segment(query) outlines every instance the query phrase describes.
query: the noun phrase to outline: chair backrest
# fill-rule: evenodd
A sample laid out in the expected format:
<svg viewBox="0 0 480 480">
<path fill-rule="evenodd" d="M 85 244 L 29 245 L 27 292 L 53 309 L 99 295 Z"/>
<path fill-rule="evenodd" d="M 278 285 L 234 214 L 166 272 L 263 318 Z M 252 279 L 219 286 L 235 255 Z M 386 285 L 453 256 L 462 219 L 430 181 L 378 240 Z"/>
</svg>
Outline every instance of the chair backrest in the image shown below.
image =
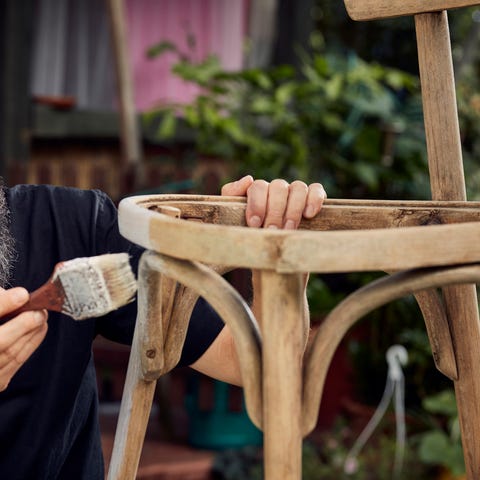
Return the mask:
<svg viewBox="0 0 480 480">
<path fill-rule="evenodd" d="M 436 200 L 466 200 L 466 195 L 456 97 L 447 13 L 446 9 L 477 5 L 480 1 L 464 0 L 345 0 L 346 9 L 353 20 L 368 20 L 399 16 L 414 15 L 416 32 L 421 85 L 432 197 Z"/>
<path fill-rule="evenodd" d="M 350 17 L 354 20 L 368 20 L 393 17 L 435 12 L 456 8 L 476 5 L 480 3 L 479 1 L 471 0 L 344 0 L 347 11 Z"/>
</svg>

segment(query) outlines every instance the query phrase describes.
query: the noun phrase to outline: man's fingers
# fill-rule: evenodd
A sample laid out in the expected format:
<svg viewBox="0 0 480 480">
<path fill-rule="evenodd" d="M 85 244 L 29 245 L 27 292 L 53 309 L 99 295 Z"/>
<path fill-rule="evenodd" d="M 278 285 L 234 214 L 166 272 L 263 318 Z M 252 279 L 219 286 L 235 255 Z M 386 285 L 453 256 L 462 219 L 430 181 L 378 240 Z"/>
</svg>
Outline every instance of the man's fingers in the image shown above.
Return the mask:
<svg viewBox="0 0 480 480">
<path fill-rule="evenodd" d="M 284 218 L 284 223 L 283 228 L 289 230 L 296 229 L 300 222 L 306 205 L 306 201 L 309 189 L 305 183 L 301 181 L 295 181 L 290 185 L 288 202 Z"/>
<path fill-rule="evenodd" d="M 318 214 L 327 195 L 323 187 L 320 183 L 307 184 L 298 180 L 288 184 L 284 179 L 276 179 L 269 183 L 263 180 L 255 180 L 249 175 L 235 182 L 226 184 L 222 189 L 222 195 L 239 196 L 247 196 L 246 221 L 248 226 L 255 227 L 274 228 L 292 230 L 297 228 L 302 218 L 311 218 Z"/>
<path fill-rule="evenodd" d="M 257 228 L 263 225 L 266 213 L 267 203 L 269 192 L 269 183 L 263 180 L 255 180 L 248 189 L 247 194 L 248 194 L 247 198 L 246 219 L 248 226 Z"/>
<path fill-rule="evenodd" d="M 9 384 L 11 379 L 39 346 L 44 339 L 48 329 L 47 323 L 44 323 L 34 330 L 34 331 L 27 334 L 14 344 L 9 350 L 5 351 L 0 354 L 0 391 L 5 390 Z"/>
<path fill-rule="evenodd" d="M 289 185 L 285 180 L 277 179 L 269 183 L 263 180 L 255 180 L 248 190 L 246 217 L 248 226 L 259 227 L 285 229 L 297 229 L 302 217 L 311 218 L 318 214 L 327 195 L 323 187 L 319 182 L 307 186 L 303 181 L 294 181 Z"/>
<path fill-rule="evenodd" d="M 309 185 L 308 189 L 308 193 L 305 207 L 302 215 L 306 218 L 311 218 L 318 214 L 322 207 L 324 201 L 327 197 L 326 192 L 323 187 L 320 183 L 314 183 Z"/>
<path fill-rule="evenodd" d="M 6 368 L 9 364 L 18 365 L 22 365 L 38 347 L 45 337 L 48 329 L 47 323 L 43 323 L 32 331 L 28 332 L 8 347 L 0 352 L 0 368 Z"/>
<path fill-rule="evenodd" d="M 47 318 L 47 312 L 44 310 L 38 311 L 30 311 L 22 313 L 0 326 L 0 353 L 6 349 L 30 332 L 36 329 L 46 322 Z"/>
<path fill-rule="evenodd" d="M 28 311 L 18 315 L 5 323 L 0 325 L 0 391 L 4 390 L 8 385 L 12 377 L 35 350 L 44 338 L 47 330 L 46 320 L 47 316 L 47 311 Z M 15 310 L 26 302 L 29 297 L 28 292 L 22 288 L 15 288 L 7 290 L 0 289 L 0 309 L 1 315 L 5 315 Z"/>
<path fill-rule="evenodd" d="M 285 180 L 277 179 L 271 182 L 269 187 L 266 212 L 264 223 L 264 228 L 272 228 L 281 229 L 284 225 L 284 217 L 287 206 L 287 202 L 289 201 L 289 185 Z"/>
<path fill-rule="evenodd" d="M 0 317 L 9 313 L 15 310 L 21 306 L 26 303 L 29 297 L 27 290 L 21 287 L 17 287 L 6 290 L 0 287 Z"/>
<path fill-rule="evenodd" d="M 252 175 L 247 175 L 236 181 L 228 183 L 223 186 L 221 190 L 221 195 L 226 196 L 246 196 L 247 191 L 254 181 Z"/>
</svg>

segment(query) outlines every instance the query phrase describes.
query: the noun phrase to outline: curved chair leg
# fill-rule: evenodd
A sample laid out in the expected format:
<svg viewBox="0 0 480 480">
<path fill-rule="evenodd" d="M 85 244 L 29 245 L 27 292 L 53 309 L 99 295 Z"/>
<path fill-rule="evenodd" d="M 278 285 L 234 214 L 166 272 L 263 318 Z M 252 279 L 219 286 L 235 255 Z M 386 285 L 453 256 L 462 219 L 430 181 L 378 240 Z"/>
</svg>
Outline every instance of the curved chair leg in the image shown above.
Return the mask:
<svg viewBox="0 0 480 480">
<path fill-rule="evenodd" d="M 419 291 L 414 294 L 423 316 L 432 352 L 433 359 L 438 370 L 452 380 L 458 380 L 458 373 L 452 336 L 444 304 L 437 290 L 432 290 Z"/>
<path fill-rule="evenodd" d="M 240 362 L 240 367 L 245 393 L 247 410 L 252 421 L 258 428 L 262 428 L 261 400 L 261 339 L 256 320 L 247 304 L 236 290 L 224 279 L 210 268 L 197 262 L 178 259 L 152 252 L 148 252 L 144 254 L 152 268 L 188 287 L 184 294 L 193 295 L 190 290 L 203 297 L 217 312 L 222 319 L 229 327 L 234 339 Z M 186 306 L 182 309 L 173 307 L 173 316 L 176 321 L 188 321 L 187 301 L 182 303 Z M 170 368 L 174 366 L 175 354 L 165 357 L 165 365 Z M 169 326 L 169 335 L 174 336 L 179 333 L 174 325 Z M 167 338 L 164 345 L 165 352 L 169 353 L 171 340 Z"/>
<path fill-rule="evenodd" d="M 261 413 L 260 338 L 255 319 L 237 292 L 220 276 L 203 265 L 162 256 L 152 251 L 147 251 L 143 255 L 140 263 L 138 297 L 138 314 L 114 445 L 108 476 L 108 480 L 133 480 L 136 474 L 146 431 L 157 379 L 170 370 L 178 363 L 193 305 L 200 294 L 215 308 L 232 329 L 239 352 L 243 353 L 241 364 L 245 385 L 247 408 L 254 422 L 260 427 L 262 422 Z"/>
<path fill-rule="evenodd" d="M 369 312 L 389 302 L 418 291 L 449 285 L 468 283 L 480 283 L 480 264 L 451 267 L 414 270 L 396 273 L 373 282 L 351 294 L 334 309 L 321 324 L 306 354 L 304 365 L 303 427 L 303 436 L 307 435 L 315 426 L 327 371 L 336 348 L 350 327 L 359 319 Z M 456 347 L 457 363 L 460 352 Z M 467 444 L 465 448 L 470 449 L 473 445 Z M 474 346 L 477 350 L 480 345 Z M 461 373 L 459 368 L 459 378 Z"/>
</svg>

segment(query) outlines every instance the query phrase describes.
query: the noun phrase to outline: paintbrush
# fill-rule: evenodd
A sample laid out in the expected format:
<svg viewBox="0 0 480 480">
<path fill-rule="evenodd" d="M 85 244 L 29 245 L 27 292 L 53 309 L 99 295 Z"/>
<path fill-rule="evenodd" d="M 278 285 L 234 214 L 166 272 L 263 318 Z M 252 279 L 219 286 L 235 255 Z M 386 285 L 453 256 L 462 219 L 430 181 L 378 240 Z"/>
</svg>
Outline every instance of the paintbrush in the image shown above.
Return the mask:
<svg viewBox="0 0 480 480">
<path fill-rule="evenodd" d="M 136 281 L 129 262 L 128 254 L 123 253 L 107 254 L 91 257 L 83 257 L 57 263 L 51 276 L 46 283 L 30 294 L 30 297 L 26 304 L 1 319 L 10 319 L 24 311 L 45 309 L 63 313 L 77 320 L 102 316 L 128 303 L 133 300 L 137 287 Z"/>
</svg>

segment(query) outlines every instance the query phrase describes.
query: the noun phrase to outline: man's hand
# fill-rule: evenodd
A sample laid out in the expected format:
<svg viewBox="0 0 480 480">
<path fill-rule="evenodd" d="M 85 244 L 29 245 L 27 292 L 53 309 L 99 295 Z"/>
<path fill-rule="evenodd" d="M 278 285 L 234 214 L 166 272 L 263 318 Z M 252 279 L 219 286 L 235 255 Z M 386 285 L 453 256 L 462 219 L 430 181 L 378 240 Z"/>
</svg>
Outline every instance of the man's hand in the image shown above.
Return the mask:
<svg viewBox="0 0 480 480">
<path fill-rule="evenodd" d="M 5 390 L 14 375 L 38 347 L 45 337 L 47 330 L 47 311 L 29 311 L 20 314 L 7 322 L 0 325 L 0 391 Z M 28 292 L 22 288 L 14 288 L 7 290 L 0 288 L 0 323 L 2 316 L 6 315 L 20 307 L 28 300 Z"/>
<path fill-rule="evenodd" d="M 290 184 L 284 180 L 276 179 L 269 183 L 263 180 L 254 180 L 252 176 L 246 176 L 237 181 L 224 185 L 221 192 L 225 196 L 247 196 L 246 221 L 248 226 L 292 230 L 297 228 L 302 218 L 312 218 L 319 212 L 327 195 L 321 184 L 315 183 L 308 185 L 300 181 L 295 181 Z M 239 363 L 233 338 L 227 325 L 202 356 L 191 367 L 207 375 L 226 382 L 238 385 L 242 385 Z M 253 298 L 252 309 L 257 319 L 261 324 L 260 308 L 256 292 L 260 290 L 259 286 L 260 280 L 258 271 L 252 270 Z M 308 321 L 309 316 L 306 298 L 306 291 L 304 291 L 304 318 L 298 321 Z M 305 287 L 309 276 L 305 274 Z"/>
<path fill-rule="evenodd" d="M 248 175 L 236 181 L 225 185 L 222 189 L 222 195 L 247 196 L 246 221 L 248 226 L 292 230 L 297 229 L 302 218 L 311 218 L 318 214 L 327 195 L 321 183 L 313 183 L 308 185 L 299 180 L 289 183 L 281 179 L 276 179 L 269 183 L 264 180 L 254 180 L 252 176 Z M 252 270 L 253 298 L 251 307 L 257 319 L 261 324 L 261 309 L 259 304 L 258 293 L 260 289 L 260 276 L 258 270 Z M 309 318 L 308 304 L 306 294 L 306 288 L 309 275 L 304 274 L 304 314 L 307 322 Z M 305 337 L 305 346 L 308 339 Z"/>
<path fill-rule="evenodd" d="M 312 218 L 319 212 L 327 195 L 321 183 L 313 183 L 308 185 L 301 181 L 295 181 L 290 184 L 283 179 L 276 179 L 269 183 L 264 180 L 254 180 L 252 176 L 248 175 L 235 182 L 224 185 L 221 191 L 222 195 L 229 196 L 247 196 L 246 220 L 249 227 L 258 227 L 284 229 L 292 230 L 297 228 L 302 218 Z"/>
</svg>

